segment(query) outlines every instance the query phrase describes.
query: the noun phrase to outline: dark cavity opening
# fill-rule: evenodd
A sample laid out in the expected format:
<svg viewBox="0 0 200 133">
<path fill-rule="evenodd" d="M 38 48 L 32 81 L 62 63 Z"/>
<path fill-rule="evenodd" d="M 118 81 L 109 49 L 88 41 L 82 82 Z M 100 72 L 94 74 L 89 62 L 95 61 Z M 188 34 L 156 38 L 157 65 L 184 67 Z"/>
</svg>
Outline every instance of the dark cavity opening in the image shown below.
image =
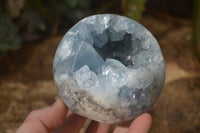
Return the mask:
<svg viewBox="0 0 200 133">
<path fill-rule="evenodd" d="M 99 48 L 95 43 L 95 40 L 93 46 L 94 48 L 105 61 L 108 58 L 110 58 L 118 60 L 123 64 L 126 66 L 134 65 L 133 56 L 137 54 L 140 49 L 141 49 L 140 40 L 136 38 L 134 39 L 133 39 L 131 34 L 126 33 L 123 38 L 122 40 L 118 41 L 111 41 L 109 37 L 108 36 L 108 41 L 103 47 Z M 132 41 L 131 39 L 132 37 Z"/>
</svg>

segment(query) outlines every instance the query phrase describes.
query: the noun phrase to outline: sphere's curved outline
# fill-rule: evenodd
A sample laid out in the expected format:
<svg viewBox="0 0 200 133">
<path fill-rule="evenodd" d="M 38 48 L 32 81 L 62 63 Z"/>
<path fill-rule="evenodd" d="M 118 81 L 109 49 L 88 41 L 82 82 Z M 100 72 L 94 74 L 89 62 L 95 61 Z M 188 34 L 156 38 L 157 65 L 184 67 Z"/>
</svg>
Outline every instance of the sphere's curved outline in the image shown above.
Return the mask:
<svg viewBox="0 0 200 133">
<path fill-rule="evenodd" d="M 66 33 L 57 50 L 54 61 L 54 77 L 58 91 L 67 106 L 76 113 L 90 118 L 101 122 L 110 123 L 118 123 L 123 121 L 127 121 L 132 119 L 139 115 L 140 113 L 145 112 L 149 109 L 156 100 L 160 94 L 164 85 L 165 77 L 165 66 L 163 57 L 161 51 L 157 42 L 151 33 L 144 27 L 138 23 L 128 18 L 116 15 L 108 14 L 104 14 L 102 15 L 95 15 L 85 18 L 80 21 L 75 25 Z M 83 47 L 80 46 L 86 46 L 86 43 L 92 42 L 86 35 L 87 29 L 91 27 L 84 28 L 84 24 L 89 23 L 94 23 L 98 17 L 103 18 L 101 19 L 107 18 L 116 17 L 116 20 L 121 19 L 121 21 L 126 20 L 130 23 L 129 24 L 133 23 L 133 29 L 130 28 L 130 25 L 127 24 L 128 27 L 124 27 L 129 33 L 133 30 L 135 25 L 142 33 L 138 33 L 132 32 L 139 36 L 143 37 L 145 33 L 145 39 L 149 39 L 151 44 L 150 46 L 144 45 L 144 53 L 146 49 L 151 50 L 149 54 L 152 54 L 152 61 L 154 64 L 150 62 L 150 63 L 143 64 L 136 69 L 135 67 L 132 72 L 128 70 L 131 74 L 128 75 L 138 80 L 137 82 L 140 82 L 140 80 L 136 78 L 148 79 L 142 82 L 153 82 L 146 86 L 142 86 L 143 88 L 139 88 L 141 84 L 137 85 L 134 81 L 130 86 L 136 86 L 136 84 L 138 88 L 131 92 L 134 96 L 141 100 L 138 102 L 143 102 L 150 105 L 138 106 L 138 111 L 137 107 L 133 107 L 135 104 L 130 104 L 129 106 L 125 106 L 121 105 L 121 108 L 130 107 L 125 112 L 117 110 L 117 106 L 112 108 L 117 103 L 113 102 L 107 108 L 105 101 L 109 99 L 109 96 L 105 97 L 99 93 L 102 92 L 81 89 L 78 82 L 75 77 L 73 69 L 74 69 L 74 65 L 77 66 L 77 64 L 75 64 L 78 54 Z M 85 71 L 92 73 L 94 75 L 95 73 L 90 72 L 91 68 L 86 65 L 76 69 L 76 73 Z M 145 98 L 141 99 L 142 95 L 153 95 L 147 98 L 150 99 L 149 103 L 144 101 Z M 129 95 L 127 91 L 123 92 L 126 88 L 121 90 L 118 95 L 126 94 L 123 95 Z M 139 70 L 144 72 L 147 74 L 141 75 L 143 74 L 137 75 L 139 72 L 138 68 L 142 68 Z M 85 37 L 87 42 L 81 42 L 82 34 Z M 137 111 L 131 111 L 131 108 L 133 108 Z M 77 45 L 78 42 L 82 43 L 82 45 Z M 153 74 L 155 78 L 150 79 Z M 97 109 L 95 111 L 95 107 L 90 107 L 91 106 L 96 106 Z M 105 62 L 99 65 L 104 66 Z M 122 99 L 122 103 L 123 102 L 127 100 Z M 91 19 L 95 21 L 87 21 Z M 138 73 L 134 71 L 138 69 Z M 101 118 L 105 116 L 109 118 Z M 97 56 L 95 54 L 90 56 Z M 81 76 L 81 72 L 79 75 L 79 78 Z M 147 52 L 142 55 L 148 54 Z M 83 87 L 86 84 L 82 84 Z M 105 92 L 109 92 L 107 89 Z M 91 95 L 97 95 L 93 97 Z M 97 77 L 99 75 L 96 73 Z M 96 116 L 98 118 L 93 118 Z M 106 27 L 106 25 L 102 25 Z M 80 38 L 76 38 L 80 36 Z M 88 50 L 86 47 L 86 51 Z M 101 100 L 104 99 L 102 102 Z M 101 98 L 103 99 L 99 100 Z M 85 109 L 89 108 L 91 109 Z"/>
</svg>

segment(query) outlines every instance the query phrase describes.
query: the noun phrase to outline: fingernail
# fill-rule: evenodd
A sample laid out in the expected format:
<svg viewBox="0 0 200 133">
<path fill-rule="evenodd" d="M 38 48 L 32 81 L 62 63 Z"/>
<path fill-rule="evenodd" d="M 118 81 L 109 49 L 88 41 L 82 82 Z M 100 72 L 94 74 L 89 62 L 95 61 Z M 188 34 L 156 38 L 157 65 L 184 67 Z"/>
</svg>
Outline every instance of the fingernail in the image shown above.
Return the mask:
<svg viewBox="0 0 200 133">
<path fill-rule="evenodd" d="M 60 98 L 57 96 L 56 95 L 54 104 L 59 102 Z"/>
<path fill-rule="evenodd" d="M 56 97 L 55 100 L 54 104 L 52 105 L 57 104 L 57 105 L 60 104 L 64 104 L 62 105 L 66 106 L 60 97 Z"/>
<path fill-rule="evenodd" d="M 59 97 L 57 96 L 53 98 L 50 105 L 52 105 L 56 104 L 59 99 Z"/>
</svg>

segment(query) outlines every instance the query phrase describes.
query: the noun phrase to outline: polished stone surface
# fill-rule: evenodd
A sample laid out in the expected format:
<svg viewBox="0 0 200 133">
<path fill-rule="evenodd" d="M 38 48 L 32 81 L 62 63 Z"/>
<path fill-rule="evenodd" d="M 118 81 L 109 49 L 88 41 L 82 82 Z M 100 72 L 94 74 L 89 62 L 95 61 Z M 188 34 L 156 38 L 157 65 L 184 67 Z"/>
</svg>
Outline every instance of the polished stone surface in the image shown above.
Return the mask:
<svg viewBox="0 0 200 133">
<path fill-rule="evenodd" d="M 140 24 L 128 18 L 116 15 L 105 14 L 103 15 L 96 15 L 85 18 L 72 27 L 64 36 L 57 50 L 54 61 L 54 78 L 59 94 L 67 106 L 76 113 L 94 120 L 111 124 L 115 123 L 119 123 L 133 119 L 142 113 L 148 111 L 157 99 L 159 96 L 163 88 L 165 79 L 165 63 L 161 51 L 157 42 L 150 32 Z"/>
</svg>

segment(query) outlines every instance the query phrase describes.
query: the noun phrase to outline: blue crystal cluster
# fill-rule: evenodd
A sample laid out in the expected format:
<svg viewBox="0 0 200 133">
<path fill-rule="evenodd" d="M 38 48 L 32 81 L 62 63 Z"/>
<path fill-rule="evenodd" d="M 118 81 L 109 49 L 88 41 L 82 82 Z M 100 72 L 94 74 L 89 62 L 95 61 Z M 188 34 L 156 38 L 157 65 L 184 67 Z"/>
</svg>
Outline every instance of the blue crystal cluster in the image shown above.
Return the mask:
<svg viewBox="0 0 200 133">
<path fill-rule="evenodd" d="M 58 92 L 65 103 L 73 112 L 97 121 L 111 124 L 124 122 L 135 118 L 142 113 L 147 111 L 154 103 L 160 95 L 164 85 L 165 77 L 165 63 L 159 46 L 156 40 L 148 30 L 138 23 L 131 19 L 122 16 L 109 14 L 104 14 L 102 15 L 96 15 L 85 18 L 80 21 L 67 32 L 63 38 L 57 50 L 54 61 L 54 78 L 58 91 Z"/>
</svg>

